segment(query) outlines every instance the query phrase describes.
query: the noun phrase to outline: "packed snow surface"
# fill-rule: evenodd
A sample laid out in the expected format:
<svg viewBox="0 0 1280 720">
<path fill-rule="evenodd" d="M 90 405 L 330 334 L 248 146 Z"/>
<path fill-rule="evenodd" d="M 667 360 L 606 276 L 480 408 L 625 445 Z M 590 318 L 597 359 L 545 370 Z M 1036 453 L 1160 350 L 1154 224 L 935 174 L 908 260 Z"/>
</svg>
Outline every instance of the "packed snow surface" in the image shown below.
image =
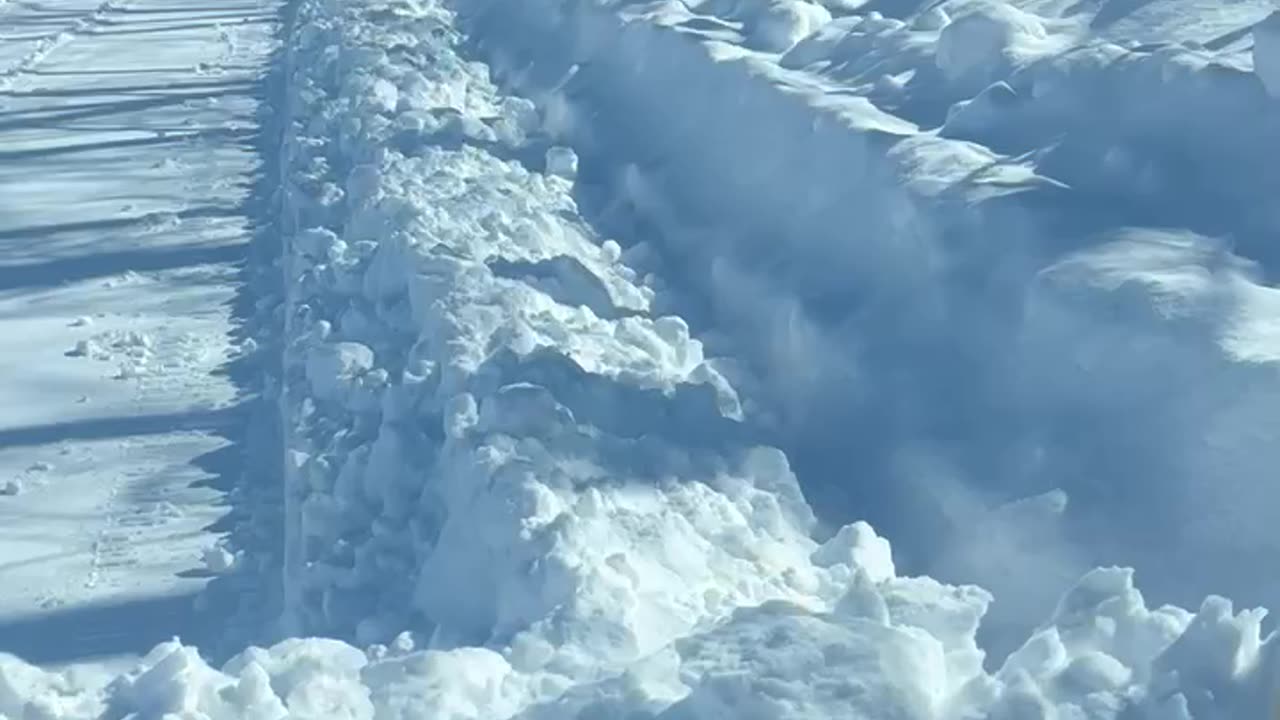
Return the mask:
<svg viewBox="0 0 1280 720">
<path fill-rule="evenodd" d="M 45 663 L 141 653 L 178 633 L 193 640 L 207 637 L 194 600 L 207 581 L 200 555 L 218 550 L 229 507 L 227 488 L 241 473 L 243 373 L 233 368 L 243 260 L 253 232 L 250 197 L 260 159 L 252 140 L 260 99 L 255 91 L 259 65 L 269 61 L 277 5 L 245 3 L 221 11 L 154 0 L 125 3 L 69 0 L 51 3 L 0 3 L 0 409 L 0 650 Z"/>
<path fill-rule="evenodd" d="M 205 569 L 236 584 L 282 582 L 278 621 L 255 646 L 217 664 L 180 639 L 158 646 L 128 670 L 89 665 L 49 671 L 0 655 L 0 717 L 587 719 L 1202 720 L 1271 717 L 1280 694 L 1280 642 L 1263 632 L 1264 610 L 1238 610 L 1214 591 L 1263 605 L 1276 602 L 1273 477 L 1280 464 L 1280 262 L 1278 17 L 1268 2 L 869 1 L 299 0 L 286 10 L 268 147 L 279 174 L 270 238 L 254 261 L 281 281 L 257 303 L 258 352 L 279 355 L 262 384 L 279 426 L 283 486 L 262 496 L 228 541 L 203 553 Z M 71 348 L 78 357 L 148 352 L 142 336 L 103 334 Z"/>
</svg>

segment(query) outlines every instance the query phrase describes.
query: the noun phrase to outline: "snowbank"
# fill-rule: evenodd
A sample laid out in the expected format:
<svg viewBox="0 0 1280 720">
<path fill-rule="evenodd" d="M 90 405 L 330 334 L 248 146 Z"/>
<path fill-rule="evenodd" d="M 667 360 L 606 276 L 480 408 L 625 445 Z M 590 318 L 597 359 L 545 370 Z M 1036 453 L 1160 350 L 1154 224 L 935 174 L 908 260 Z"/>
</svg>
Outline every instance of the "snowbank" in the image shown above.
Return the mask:
<svg viewBox="0 0 1280 720">
<path fill-rule="evenodd" d="M 688 587 L 735 588 L 721 604 L 785 593 L 769 579 L 780 557 L 805 555 L 808 512 L 785 464 L 741 439 L 736 395 L 710 365 L 682 320 L 648 312 L 652 293 L 577 216 L 565 179 L 528 171 L 516 158 L 527 146 L 527 106 L 498 96 L 481 68 L 452 54 L 457 32 L 440 9 L 426 6 L 391 23 L 360 6 L 324 13 L 315 5 L 303 7 L 295 51 L 294 116 L 307 123 L 291 141 L 290 165 L 305 183 L 333 183 L 335 203 L 321 211 L 296 200 L 298 228 L 288 261 L 290 335 L 285 402 L 291 462 L 288 481 L 286 587 L 290 629 L 386 642 L 406 626 L 433 630 L 436 645 L 510 643 L 537 622 L 584 623 L 610 605 L 631 606 L 645 628 L 617 627 L 632 655 L 700 620 L 705 608 L 683 607 Z M 611 662 L 616 648 L 570 645 L 556 662 L 588 668 Z M 645 559 L 647 537 L 666 537 L 688 557 Z M 427 78 L 405 58 L 433 56 Z M 401 59 L 379 49 L 396 37 Z M 603 582 L 598 597 L 582 589 Z"/>
<path fill-rule="evenodd" d="M 528 663 L 555 653 L 555 648 L 530 645 L 503 654 L 490 649 L 415 650 L 408 637 L 362 652 L 340 642 L 320 639 L 288 640 L 267 650 L 250 648 L 217 671 L 177 641 L 158 646 L 136 669 L 112 680 L 83 671 L 45 672 L 0 655 L 0 715 L 51 718 L 198 717 L 220 720 L 439 718 L 521 718 L 528 720 L 627 717 L 699 718 L 746 717 L 816 720 L 829 717 L 888 718 L 1047 718 L 1207 720 L 1266 716 L 1277 691 L 1277 643 L 1259 639 L 1260 612 L 1234 613 L 1229 602 L 1211 597 L 1196 615 L 1174 608 L 1147 609 L 1127 570 L 1101 569 L 1090 573 L 1064 597 L 1053 617 L 992 676 L 979 672 L 972 636 L 986 598 L 980 591 L 951 588 L 926 579 L 895 578 L 871 560 L 881 552 L 865 528 L 834 568 L 857 569 L 836 602 L 820 607 L 779 600 L 741 608 L 593 682 L 577 684 L 549 669 L 529 670 Z M 598 640 L 616 642 L 607 632 Z"/>
<path fill-rule="evenodd" d="M 735 358 L 730 374 L 750 420 L 786 452 L 818 514 L 834 525 L 865 517 L 892 538 L 907 569 L 992 586 L 996 621 L 1031 626 L 1079 573 L 1099 563 L 1135 564 L 1158 599 L 1192 605 L 1213 590 L 1265 604 L 1280 599 L 1280 586 L 1254 572 L 1254 561 L 1277 549 L 1267 525 L 1280 419 L 1266 407 L 1280 388 L 1274 331 L 1258 320 L 1280 295 L 1271 286 L 1280 263 L 1275 251 L 1280 124 L 1240 45 L 1214 41 L 1138 45 L 1094 31 L 1096 15 L 1049 16 L 1039 3 L 949 2 L 918 15 L 843 14 L 779 55 L 758 52 L 679 3 L 492 2 L 462 6 L 478 46 L 509 83 L 555 112 L 555 131 L 578 150 L 602 221 L 625 237 L 626 253 L 683 292 L 693 328 L 707 331 L 712 355 Z M 1010 515 L 1001 506 L 1058 489 L 1070 500 L 1061 512 Z M 1233 9 L 1243 31 L 1265 4 Z M 1163 561 L 1172 546 L 1195 571 Z"/>
</svg>

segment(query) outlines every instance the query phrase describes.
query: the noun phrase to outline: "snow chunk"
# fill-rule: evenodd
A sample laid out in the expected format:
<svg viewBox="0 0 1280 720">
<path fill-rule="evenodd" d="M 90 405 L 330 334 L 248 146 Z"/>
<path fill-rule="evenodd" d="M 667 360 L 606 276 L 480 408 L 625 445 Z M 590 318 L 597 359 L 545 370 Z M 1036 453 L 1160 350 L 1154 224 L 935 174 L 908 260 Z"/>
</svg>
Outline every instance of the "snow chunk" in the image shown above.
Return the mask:
<svg viewBox="0 0 1280 720">
<path fill-rule="evenodd" d="M 176 641 L 156 647 L 143 661 L 143 669 L 134 674 L 120 678 L 113 686 L 114 705 L 132 712 L 141 717 L 163 717 L 171 715 L 194 715 L 201 712 L 207 715 L 216 711 L 221 718 L 229 715 L 231 710 L 219 696 L 219 691 L 227 679 L 204 663 L 194 648 L 185 647 Z"/>
<path fill-rule="evenodd" d="M 1253 54 L 1254 70 L 1268 92 L 1273 98 L 1280 99 L 1280 11 L 1276 11 L 1253 27 Z"/>
<path fill-rule="evenodd" d="M 318 397 L 332 399 L 338 396 L 350 386 L 353 380 L 372 369 L 374 362 L 374 355 L 371 349 L 363 344 L 352 342 L 321 343 L 311 349 L 306 360 L 306 374 L 313 391 Z"/>
<path fill-rule="evenodd" d="M 813 563 L 820 567 L 830 567 L 841 564 L 865 571 L 872 582 L 881 582 L 894 577 L 896 573 L 888 541 L 878 536 L 866 522 L 858 522 L 841 528 L 837 535 L 815 550 L 811 556 Z"/>
<path fill-rule="evenodd" d="M 370 96 L 373 106 L 383 113 L 391 113 L 395 111 L 399 100 L 399 92 L 396 86 L 386 79 L 378 78 L 373 83 L 370 89 Z"/>
<path fill-rule="evenodd" d="M 336 234 L 325 228 L 310 228 L 294 236 L 292 246 L 295 251 L 309 258 L 316 260 L 321 260 L 328 257 L 333 249 L 343 244 Z"/>
<path fill-rule="evenodd" d="M 606 240 L 601 245 L 602 254 L 607 263 L 614 264 L 618 263 L 624 253 L 618 242 L 614 240 Z"/>
<path fill-rule="evenodd" d="M 205 549 L 202 555 L 202 561 L 207 571 L 216 574 L 225 573 L 235 568 L 238 559 L 236 555 L 224 546 L 219 545 Z"/>
<path fill-rule="evenodd" d="M 571 148 L 557 146 L 546 150 L 546 170 L 548 174 L 572 181 L 576 177 L 578 170 L 578 156 Z"/>
<path fill-rule="evenodd" d="M 757 49 L 780 53 L 785 52 L 793 47 L 798 42 L 832 21 L 832 16 L 829 10 L 820 5 L 802 0 L 772 0 L 768 3 L 764 3 L 756 15 L 748 20 L 753 43 Z"/>
<path fill-rule="evenodd" d="M 506 386 L 484 400 L 479 406 L 478 427 L 483 431 L 504 433 L 518 436 L 539 435 L 573 423 L 573 416 L 569 410 L 557 402 L 554 396 L 547 388 L 527 383 L 518 383 Z"/>
<path fill-rule="evenodd" d="M 78 341 L 69 354 L 76 357 L 98 357 L 102 355 L 103 351 L 100 345 L 92 339 L 84 339 Z"/>
<path fill-rule="evenodd" d="M 474 396 L 469 393 L 462 393 L 450 399 L 445 408 L 444 414 L 444 429 L 447 437 L 454 439 L 460 439 L 465 436 L 466 432 L 476 425 L 479 419 L 479 413 L 477 403 Z"/>
<path fill-rule="evenodd" d="M 925 31 L 940 31 L 950 22 L 950 18 L 942 6 L 933 6 L 918 15 L 912 22 L 912 28 L 916 30 Z"/>
<path fill-rule="evenodd" d="M 876 622 L 857 619 L 837 624 L 785 603 L 777 602 L 738 612 L 727 626 L 677 644 L 683 661 L 681 672 L 684 682 L 692 687 L 688 696 L 667 711 L 673 717 L 705 719 L 722 718 L 775 718 L 779 720 L 815 720 L 819 718 L 894 718 L 920 720 L 937 717 L 948 682 L 944 651 L 934 637 L 910 628 L 888 627 Z"/>
<path fill-rule="evenodd" d="M 103 687 L 111 681 L 110 676 L 94 667 L 79 667 L 60 672 L 49 672 L 27 664 L 15 657 L 0 652 L 0 717 L 13 718 L 37 718 L 52 720 L 77 720 L 103 717 L 106 709 L 103 700 Z"/>
<path fill-rule="evenodd" d="M 1007 4 L 995 2 L 980 2 L 971 6 L 941 30 L 937 44 L 936 65 L 953 83 L 984 85 L 1007 69 L 1012 60 L 1032 54 L 1047 43 L 1049 36 L 1042 21 L 1037 17 Z"/>
</svg>

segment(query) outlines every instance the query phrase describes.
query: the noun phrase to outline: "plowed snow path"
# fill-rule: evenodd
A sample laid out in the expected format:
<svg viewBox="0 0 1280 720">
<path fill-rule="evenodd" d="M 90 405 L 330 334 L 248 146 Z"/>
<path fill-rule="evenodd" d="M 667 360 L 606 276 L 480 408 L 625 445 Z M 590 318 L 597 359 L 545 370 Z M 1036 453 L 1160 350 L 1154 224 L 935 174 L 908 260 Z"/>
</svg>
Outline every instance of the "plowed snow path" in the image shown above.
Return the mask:
<svg viewBox="0 0 1280 720">
<path fill-rule="evenodd" d="M 237 475 L 238 388 L 223 368 L 233 356 L 234 302 L 242 290 L 239 272 L 253 228 L 247 208 L 259 163 L 255 149 L 260 84 L 273 46 L 278 5 L 270 0 L 212 4 L 166 0 L 51 0 L 0 5 L 0 378 L 0 649 L 43 663 L 136 653 L 174 635 L 200 640 L 192 600 L 204 582 L 200 551 L 217 541 L 216 521 L 227 512 L 222 489 Z"/>
</svg>

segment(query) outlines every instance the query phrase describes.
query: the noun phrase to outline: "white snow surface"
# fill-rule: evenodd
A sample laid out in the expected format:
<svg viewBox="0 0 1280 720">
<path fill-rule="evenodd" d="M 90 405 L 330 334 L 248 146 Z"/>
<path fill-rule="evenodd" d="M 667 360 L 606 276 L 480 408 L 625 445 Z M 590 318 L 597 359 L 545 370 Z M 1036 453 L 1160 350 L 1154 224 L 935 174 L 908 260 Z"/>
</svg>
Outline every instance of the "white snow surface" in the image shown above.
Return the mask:
<svg viewBox="0 0 1280 720">
<path fill-rule="evenodd" d="M 269 62 L 277 6 L 269 2 L 241 4 L 228 11 L 149 0 L 124 3 L 68 1 L 0 4 L 0 338 L 0 620 L 0 650 L 53 664 L 102 656 L 139 655 L 175 634 L 203 636 L 196 598 L 204 584 L 200 556 L 220 544 L 229 484 L 238 478 L 241 386 L 227 372 L 235 351 L 228 336 L 238 331 L 234 307 L 242 286 L 239 267 L 254 229 L 245 205 L 260 161 L 251 142 L 259 99 L 253 91 L 259 65 Z"/>
<path fill-rule="evenodd" d="M 1280 297 L 1276 293 L 1280 128 L 1268 56 L 1268 3 L 977 1 L 879 3 L 758 0 L 638 3 L 579 0 L 299 0 L 287 12 L 280 122 L 283 366 L 276 388 L 284 455 L 282 517 L 256 520 L 282 537 L 282 558 L 245 562 L 254 548 L 218 547 L 203 556 L 210 571 L 283 577 L 283 642 L 244 651 L 218 667 L 180 640 L 160 645 L 129 669 L 90 665 L 44 670 L 0 654 L 0 717 L 85 718 L 795 719 L 1188 720 L 1271 717 L 1280 693 L 1280 642 L 1262 632 L 1263 610 L 1238 611 L 1211 588 L 1267 603 L 1280 597 L 1270 573 L 1274 467 L 1280 467 Z M 147 345 L 142 337 L 112 335 L 67 347 L 82 356 Z"/>
<path fill-rule="evenodd" d="M 1277 549 L 1269 527 L 1277 456 L 1275 323 L 1278 205 L 1276 106 L 1250 61 L 1250 38 L 1264 35 L 1271 3 L 1027 3 L 947 2 L 914 12 L 846 11 L 784 52 L 752 52 L 730 21 L 675 3 L 494 2 L 460 5 L 479 49 L 510 87 L 538 100 L 557 140 L 579 148 L 579 181 L 598 221 L 624 235 L 639 272 L 664 277 L 685 317 L 737 389 L 747 417 L 787 454 L 816 513 L 829 527 L 863 517 L 891 538 L 905 568 L 954 581 L 977 581 L 996 593 L 990 631 L 1008 624 L 1007 650 L 1089 566 L 1112 563 L 1137 566 L 1145 588 L 1161 600 L 1193 605 L 1215 590 L 1261 604 L 1280 598 L 1280 586 L 1256 573 L 1257 561 Z M 1057 491 L 1068 498 L 1061 512 L 1007 504 Z M 1174 567 L 1166 561 L 1171 547 L 1187 561 Z"/>
</svg>

